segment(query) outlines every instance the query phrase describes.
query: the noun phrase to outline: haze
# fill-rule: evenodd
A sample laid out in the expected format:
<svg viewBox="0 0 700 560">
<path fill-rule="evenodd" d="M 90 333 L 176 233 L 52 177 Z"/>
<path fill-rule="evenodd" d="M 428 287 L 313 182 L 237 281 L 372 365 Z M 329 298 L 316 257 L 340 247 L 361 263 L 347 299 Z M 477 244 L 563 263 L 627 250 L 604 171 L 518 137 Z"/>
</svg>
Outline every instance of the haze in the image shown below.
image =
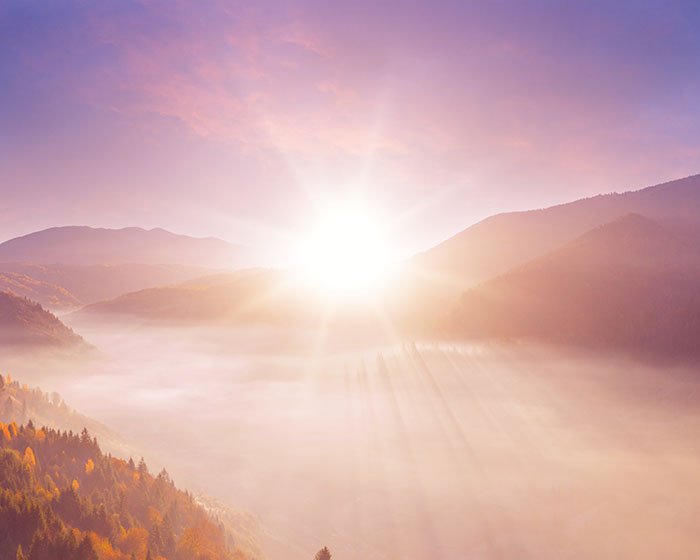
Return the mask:
<svg viewBox="0 0 700 560">
<path fill-rule="evenodd" d="M 263 527 L 263 544 L 270 559 L 305 558 L 323 541 L 338 557 L 405 558 L 472 556 L 495 558 L 680 558 L 700 544 L 692 522 L 700 479 L 698 381 L 693 368 L 659 367 L 536 346 L 459 345 L 429 342 L 338 353 L 310 363 L 304 333 L 297 334 L 298 346 L 277 351 L 291 335 L 270 330 L 251 333 L 146 328 L 109 331 L 82 329 L 106 354 L 63 377 L 55 364 L 43 364 L 35 374 L 15 364 L 16 375 L 49 388 L 59 387 L 68 402 L 128 436 L 146 455 L 154 469 L 166 463 L 176 482 L 256 513 Z"/>
</svg>

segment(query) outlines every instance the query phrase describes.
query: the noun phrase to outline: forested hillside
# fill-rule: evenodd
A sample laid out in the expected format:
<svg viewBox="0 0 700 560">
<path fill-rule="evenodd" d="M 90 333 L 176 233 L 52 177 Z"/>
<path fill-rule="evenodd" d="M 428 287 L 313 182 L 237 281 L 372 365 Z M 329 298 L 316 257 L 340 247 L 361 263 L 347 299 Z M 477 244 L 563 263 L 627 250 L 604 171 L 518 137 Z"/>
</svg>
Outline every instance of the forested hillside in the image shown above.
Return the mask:
<svg viewBox="0 0 700 560">
<path fill-rule="evenodd" d="M 0 290 L 11 293 L 18 296 L 27 298 L 37 302 L 46 308 L 56 310 L 65 310 L 80 308 L 81 303 L 75 296 L 66 289 L 58 285 L 17 272 L 0 271 Z"/>
<path fill-rule="evenodd" d="M 150 474 L 144 462 L 124 461 L 102 453 L 96 440 L 84 429 L 81 434 L 35 427 L 30 420 L 26 425 L 0 423 L 0 559 L 56 560 L 234 560 L 251 558 L 250 554 L 240 548 L 230 535 L 195 502 L 190 494 L 177 489 L 164 469 L 156 477 Z"/>
<path fill-rule="evenodd" d="M 70 348 L 87 347 L 85 341 L 64 324 L 54 315 L 46 310 L 39 304 L 23 297 L 19 297 L 7 292 L 0 291 L 0 346 L 44 346 Z"/>
<path fill-rule="evenodd" d="M 94 435 L 98 437 L 101 444 L 107 450 L 122 456 L 132 455 L 132 450 L 118 434 L 101 423 L 78 412 L 69 406 L 57 392 L 46 393 L 37 387 L 30 387 L 15 380 L 9 375 L 0 375 L 0 422 L 24 424 L 31 419 L 36 425 L 79 432 L 85 427 Z"/>
</svg>

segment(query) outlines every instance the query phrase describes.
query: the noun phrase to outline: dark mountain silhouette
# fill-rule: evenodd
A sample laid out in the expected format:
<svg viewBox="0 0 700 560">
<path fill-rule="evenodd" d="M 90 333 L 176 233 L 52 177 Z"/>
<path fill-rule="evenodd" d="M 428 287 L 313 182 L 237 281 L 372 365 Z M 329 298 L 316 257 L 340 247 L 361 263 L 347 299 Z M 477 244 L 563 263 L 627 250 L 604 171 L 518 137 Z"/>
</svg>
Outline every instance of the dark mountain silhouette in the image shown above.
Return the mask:
<svg viewBox="0 0 700 560">
<path fill-rule="evenodd" d="M 472 226 L 433 248 L 413 258 L 410 263 L 423 276 L 446 288 L 451 286 L 464 289 L 502 273 L 565 244 L 589 230 L 631 213 L 638 213 L 669 227 L 698 231 L 700 227 L 700 174 L 639 190 L 617 194 L 601 195 L 543 209 L 494 215 Z"/>
<path fill-rule="evenodd" d="M 449 332 L 465 337 L 536 338 L 579 345 L 629 351 L 640 354 L 700 356 L 700 251 L 694 237 L 683 231 L 666 227 L 637 214 L 632 214 L 593 230 L 557 250 L 486 282 L 464 294 L 456 310 L 451 315 L 446 327 Z"/>
<path fill-rule="evenodd" d="M 34 282 L 45 283 L 67 292 L 78 301 L 76 305 L 54 305 L 54 298 L 34 296 L 27 292 L 20 293 L 41 302 L 45 306 L 52 309 L 73 308 L 103 300 L 114 298 L 125 293 L 162 285 L 168 285 L 203 276 L 211 273 L 211 269 L 200 267 L 181 265 L 131 264 L 111 265 L 95 265 L 37 264 L 16 262 L 0 263 L 0 273 L 20 274 L 29 278 Z"/>
<path fill-rule="evenodd" d="M 54 315 L 46 310 L 39 304 L 28 299 L 5 292 L 0 292 L 0 346 L 19 345 L 57 346 L 73 347 L 85 344 L 83 339 L 66 326 Z"/>
<path fill-rule="evenodd" d="M 66 289 L 46 281 L 34 278 L 25 274 L 14 272 L 0 272 L 0 291 L 10 292 L 16 295 L 28 298 L 38 302 L 44 307 L 57 310 L 64 310 L 75 309 L 81 306 L 81 302 L 71 293 Z"/>
<path fill-rule="evenodd" d="M 26 262 L 44 264 L 60 263 L 76 265 L 110 265 L 131 263 L 146 264 L 176 264 L 220 268 L 238 266 L 241 256 L 241 249 L 217 238 L 197 238 L 175 234 L 159 228 L 149 230 L 133 227 L 121 229 L 107 229 L 82 226 L 53 227 L 52 228 L 15 238 L 0 244 L 0 262 Z"/>
</svg>

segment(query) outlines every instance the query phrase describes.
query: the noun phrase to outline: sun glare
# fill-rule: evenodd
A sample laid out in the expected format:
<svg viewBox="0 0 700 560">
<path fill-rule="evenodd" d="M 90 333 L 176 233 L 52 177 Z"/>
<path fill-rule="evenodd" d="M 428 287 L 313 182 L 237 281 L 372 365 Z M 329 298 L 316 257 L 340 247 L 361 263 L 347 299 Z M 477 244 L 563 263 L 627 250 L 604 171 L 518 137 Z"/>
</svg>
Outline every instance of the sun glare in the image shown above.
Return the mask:
<svg viewBox="0 0 700 560">
<path fill-rule="evenodd" d="M 322 211 L 316 223 L 302 240 L 299 248 L 298 267 L 304 280 L 326 295 L 335 296 L 346 295 L 368 295 L 376 292 L 386 281 L 392 268 L 393 256 L 384 224 L 373 213 L 367 205 L 347 202 Z"/>
</svg>

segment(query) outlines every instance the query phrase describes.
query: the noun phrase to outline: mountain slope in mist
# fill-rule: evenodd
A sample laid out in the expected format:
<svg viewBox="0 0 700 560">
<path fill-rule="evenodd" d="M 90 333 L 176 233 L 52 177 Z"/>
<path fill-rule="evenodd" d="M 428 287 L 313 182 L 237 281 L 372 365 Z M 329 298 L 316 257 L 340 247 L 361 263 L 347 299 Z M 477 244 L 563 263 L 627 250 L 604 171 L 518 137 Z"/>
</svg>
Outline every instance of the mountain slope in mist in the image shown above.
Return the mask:
<svg viewBox="0 0 700 560">
<path fill-rule="evenodd" d="M 0 518 L 3 522 L 0 531 L 0 558 L 13 558 L 84 560 L 108 559 L 116 560 L 168 558 L 174 559 L 245 560 L 252 557 L 250 553 L 237 547 L 232 536 L 196 502 L 190 494 L 176 488 L 165 469 L 156 476 L 151 474 L 143 460 L 136 464 L 103 454 L 96 440 L 85 430 L 79 435 L 36 426 L 31 423 L 21 426 L 0 424 Z"/>
<path fill-rule="evenodd" d="M 0 346 L 9 345 L 49 346 L 64 347 L 77 347 L 85 344 L 82 338 L 65 325 L 54 315 L 46 310 L 39 304 L 28 299 L 5 292 L 0 292 Z"/>
<path fill-rule="evenodd" d="M 36 301 L 46 308 L 59 310 L 64 309 L 75 309 L 80 307 L 81 303 L 70 291 L 61 286 L 17 272 L 0 272 L 0 291 L 10 292 L 15 295 L 27 298 Z"/>
<path fill-rule="evenodd" d="M 587 233 L 564 247 L 493 279 L 465 293 L 448 322 L 447 331 L 465 337 L 487 337 L 510 338 L 532 337 L 573 344 L 624 350 L 639 354 L 700 355 L 700 252 L 692 236 L 670 229 L 637 214 L 631 214 Z"/>
<path fill-rule="evenodd" d="M 46 307 L 56 309 L 70 307 L 74 308 L 99 301 L 114 298 L 122 294 L 152 287 L 177 283 L 203 276 L 211 272 L 209 268 L 181 265 L 129 264 L 107 265 L 36 264 L 21 262 L 0 262 L 0 275 L 5 274 L 21 275 L 29 278 L 28 283 L 50 284 L 60 290 L 64 290 L 77 300 L 77 305 L 56 306 L 52 297 L 34 297 L 29 292 L 20 294 L 36 300 Z"/>
<path fill-rule="evenodd" d="M 13 379 L 8 375 L 0 375 L 0 441 L 3 437 L 3 423 L 9 434 L 13 435 L 13 428 L 31 422 L 36 428 L 40 426 L 78 435 L 86 429 L 99 441 L 101 449 L 121 457 L 137 457 L 143 454 L 145 450 L 138 450 L 130 444 L 121 436 L 103 424 L 70 408 L 58 393 L 46 393 L 36 386 L 32 388 Z M 260 528 L 257 519 L 247 512 L 235 510 L 207 496 L 192 495 L 193 503 L 216 521 L 227 535 L 231 557 L 240 560 L 247 558 L 265 558 L 259 543 Z M 158 551 L 161 555 L 167 552 L 163 542 L 158 541 L 161 526 L 149 541 L 155 543 L 156 548 L 151 548 L 152 558 L 160 558 L 163 556 L 154 556 Z M 111 555 L 107 554 L 107 547 L 97 547 L 99 557 L 115 560 L 121 557 L 118 551 Z M 116 539 L 110 543 L 114 548 L 124 550 L 127 539 Z M 151 457 L 158 455 L 154 449 L 147 449 Z M 3 537 L 0 529 L 0 550 L 3 550 Z M 209 534 L 200 536 L 204 542 L 213 535 Z M 173 511 L 169 508 L 166 514 L 172 516 Z M 176 554 L 174 558 L 189 557 L 186 555 L 180 556 Z M 153 529 L 152 525 L 146 528 L 149 532 Z M 167 505 L 166 499 L 161 504 Z M 160 507 L 155 502 L 154 507 Z"/>
<path fill-rule="evenodd" d="M 696 231 L 700 229 L 700 174 L 635 191 L 597 196 L 543 209 L 494 215 L 476 224 L 429 250 L 413 258 L 410 265 L 445 286 L 452 285 L 461 289 L 468 288 L 557 248 L 590 230 L 630 213 L 638 213 L 664 225 Z"/>
<path fill-rule="evenodd" d="M 304 317 L 309 310 L 309 302 L 301 298 L 282 271 L 252 269 L 207 276 L 178 284 L 147 289 L 125 294 L 111 300 L 88 305 L 77 313 L 83 316 L 94 315 L 124 315 L 144 318 L 156 321 L 175 321 L 189 323 L 227 321 L 231 320 L 275 322 L 286 319 Z"/>
<path fill-rule="evenodd" d="M 70 407 L 58 393 L 46 393 L 36 386 L 32 388 L 13 379 L 9 375 L 0 375 L 0 422 L 7 424 L 14 422 L 19 425 L 26 423 L 31 420 L 36 426 L 43 426 L 63 430 L 71 430 L 77 434 L 86 427 L 94 436 L 99 438 L 102 445 L 106 447 L 108 451 L 122 455 L 128 454 L 131 450 L 122 437 L 101 423 L 76 411 Z"/>
<path fill-rule="evenodd" d="M 130 263 L 147 264 L 177 264 L 219 268 L 239 265 L 241 248 L 215 238 L 197 238 L 175 234 L 159 228 L 148 230 L 135 227 L 116 229 L 93 228 L 85 226 L 65 226 L 52 228 L 15 238 L 0 244 L 0 261 L 48 264 L 56 263 L 86 265 L 109 265 Z"/>
</svg>

